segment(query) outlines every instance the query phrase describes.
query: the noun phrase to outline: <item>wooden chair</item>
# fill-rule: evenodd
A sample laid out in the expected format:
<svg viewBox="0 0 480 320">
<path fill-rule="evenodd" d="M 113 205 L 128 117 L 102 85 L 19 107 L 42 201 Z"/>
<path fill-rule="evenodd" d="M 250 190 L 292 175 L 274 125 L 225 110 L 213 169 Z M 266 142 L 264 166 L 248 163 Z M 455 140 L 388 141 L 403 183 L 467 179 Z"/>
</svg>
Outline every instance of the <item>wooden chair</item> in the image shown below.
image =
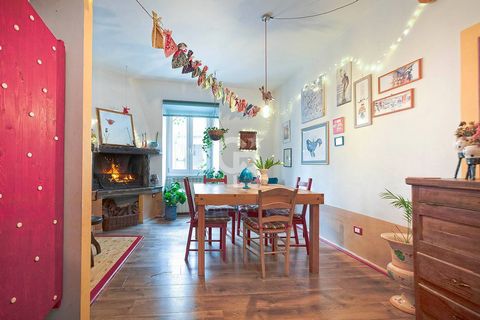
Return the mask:
<svg viewBox="0 0 480 320">
<path fill-rule="evenodd" d="M 206 210 L 215 211 L 227 211 L 228 215 L 232 218 L 232 222 L 231 237 L 232 244 L 235 244 L 235 236 L 236 222 L 238 209 L 232 206 L 224 205 L 226 206 L 208 206 L 207 205 Z M 211 183 L 219 183 L 228 184 L 227 176 L 225 174 L 223 178 L 208 178 L 205 176 L 203 176 L 203 182 L 204 184 Z M 209 227 L 208 231 L 209 233 L 209 238 L 210 240 L 212 233 L 212 231 Z"/>
<path fill-rule="evenodd" d="M 260 255 L 262 278 L 265 278 L 265 255 L 283 253 L 285 257 L 285 274 L 289 275 L 289 260 L 290 236 L 298 189 L 292 191 L 285 188 L 277 188 L 266 191 L 259 190 L 258 201 L 258 206 L 257 217 L 243 216 L 243 227 L 244 233 L 243 238 L 243 247 L 244 263 L 247 263 L 247 250 L 256 255 Z M 271 214 L 267 216 L 263 216 L 264 211 L 268 212 L 271 210 L 288 210 L 289 216 Z M 272 251 L 265 252 L 265 240 L 267 236 L 273 237 L 274 243 L 272 247 Z M 247 246 L 247 241 L 259 246 L 259 252 L 255 252 L 250 246 Z M 284 250 L 278 250 L 277 240 L 284 242 Z M 252 238 L 249 233 L 252 232 L 258 234 L 258 238 Z M 284 239 L 277 237 L 281 234 L 286 234 Z M 246 230 L 251 232 L 245 232 Z"/>
<path fill-rule="evenodd" d="M 205 211 L 205 227 L 210 229 L 215 228 L 220 228 L 220 240 L 213 240 L 210 235 L 209 240 L 208 238 L 209 243 L 216 242 L 220 243 L 220 249 L 205 249 L 205 251 L 221 251 L 222 260 L 226 261 L 226 240 L 227 226 L 230 219 L 226 211 Z M 189 251 L 198 251 L 198 249 L 190 249 L 191 242 L 197 242 L 196 238 L 192 240 L 192 233 L 194 229 L 198 227 L 198 214 L 195 207 L 192 195 L 189 179 L 185 176 L 184 182 L 190 216 L 190 224 L 188 237 L 186 246 L 185 257 L 185 261 L 189 260 L 188 259 Z"/>
</svg>

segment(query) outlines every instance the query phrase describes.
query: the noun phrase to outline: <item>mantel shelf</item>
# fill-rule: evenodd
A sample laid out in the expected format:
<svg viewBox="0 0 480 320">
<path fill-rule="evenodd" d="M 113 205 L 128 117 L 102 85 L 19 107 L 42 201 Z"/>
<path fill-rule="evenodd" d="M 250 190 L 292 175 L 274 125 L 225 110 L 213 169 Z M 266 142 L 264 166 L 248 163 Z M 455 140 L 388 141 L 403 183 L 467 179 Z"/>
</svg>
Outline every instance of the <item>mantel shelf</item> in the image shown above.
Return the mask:
<svg viewBox="0 0 480 320">
<path fill-rule="evenodd" d="M 125 146 L 105 145 L 101 145 L 97 147 L 92 149 L 93 154 L 94 153 L 98 153 L 121 154 L 132 154 L 153 155 L 159 155 L 161 154 L 160 150 L 151 148 L 141 148 Z"/>
</svg>

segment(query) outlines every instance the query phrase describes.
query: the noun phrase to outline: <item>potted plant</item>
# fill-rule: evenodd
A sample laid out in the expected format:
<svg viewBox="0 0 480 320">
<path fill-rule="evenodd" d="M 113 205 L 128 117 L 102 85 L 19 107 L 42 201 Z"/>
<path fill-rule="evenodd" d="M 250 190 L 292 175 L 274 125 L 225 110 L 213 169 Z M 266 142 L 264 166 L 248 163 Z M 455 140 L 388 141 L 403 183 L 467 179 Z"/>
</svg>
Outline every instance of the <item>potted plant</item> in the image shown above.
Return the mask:
<svg viewBox="0 0 480 320">
<path fill-rule="evenodd" d="M 462 121 L 456 130 L 455 135 L 457 139 L 455 145 L 458 152 L 462 152 L 466 157 L 480 157 L 480 123 L 471 122 L 467 123 L 464 121 Z"/>
<path fill-rule="evenodd" d="M 204 176 L 208 179 L 220 179 L 224 178 L 225 174 L 222 170 L 215 171 L 215 169 L 211 168 L 209 169 L 205 169 L 203 172 Z"/>
<path fill-rule="evenodd" d="M 267 158 L 264 162 L 261 156 L 259 157 L 260 158 L 255 160 L 254 164 L 260 173 L 260 184 L 263 185 L 267 185 L 269 177 L 268 176 L 268 170 L 274 166 L 278 165 L 282 165 L 282 162 L 274 159 L 274 155 L 273 155 L 269 158 Z"/>
<path fill-rule="evenodd" d="M 389 277 L 398 282 L 401 288 L 401 295 L 395 295 L 390 298 L 391 304 L 397 308 L 403 311 L 411 314 L 415 314 L 415 301 L 414 288 L 413 265 L 413 244 L 412 221 L 413 212 L 412 207 L 412 202 L 402 196 L 395 194 L 386 188 L 380 195 L 382 199 L 389 200 L 392 206 L 402 210 L 403 217 L 407 225 L 407 232 L 402 232 L 398 226 L 395 226 L 396 230 L 394 232 L 381 234 L 381 237 L 387 241 L 390 245 L 392 261 L 387 266 L 387 270 Z"/>
<path fill-rule="evenodd" d="M 185 203 L 186 199 L 186 195 L 184 190 L 181 187 L 180 183 L 174 182 L 165 188 L 163 195 L 163 199 L 165 204 L 165 220 L 175 220 L 177 217 L 177 205 Z"/>
<path fill-rule="evenodd" d="M 209 151 L 213 143 L 213 141 L 217 141 L 221 140 L 222 146 L 220 152 L 224 152 L 223 151 L 226 147 L 225 139 L 224 138 L 224 134 L 228 132 L 228 129 L 213 127 L 209 127 L 204 130 L 204 132 L 202 142 L 202 148 L 205 153 L 209 156 Z"/>
</svg>

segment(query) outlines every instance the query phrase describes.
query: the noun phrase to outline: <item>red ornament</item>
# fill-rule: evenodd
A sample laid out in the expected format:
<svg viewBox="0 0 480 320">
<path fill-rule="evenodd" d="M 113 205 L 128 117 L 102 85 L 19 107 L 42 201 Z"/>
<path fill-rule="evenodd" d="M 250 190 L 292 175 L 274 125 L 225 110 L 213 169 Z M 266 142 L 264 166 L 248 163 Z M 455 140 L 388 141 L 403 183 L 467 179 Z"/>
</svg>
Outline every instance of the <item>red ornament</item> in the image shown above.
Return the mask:
<svg viewBox="0 0 480 320">
<path fill-rule="evenodd" d="M 123 114 L 129 114 L 129 112 L 130 108 L 126 106 L 124 106 L 123 109 Z"/>
</svg>

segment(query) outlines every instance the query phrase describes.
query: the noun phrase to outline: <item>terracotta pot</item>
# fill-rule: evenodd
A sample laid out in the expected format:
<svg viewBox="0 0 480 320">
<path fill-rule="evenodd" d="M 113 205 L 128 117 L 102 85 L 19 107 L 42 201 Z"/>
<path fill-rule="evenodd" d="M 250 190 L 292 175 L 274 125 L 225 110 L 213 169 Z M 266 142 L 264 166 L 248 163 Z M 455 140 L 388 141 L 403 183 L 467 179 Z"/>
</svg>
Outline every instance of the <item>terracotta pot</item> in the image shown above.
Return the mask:
<svg viewBox="0 0 480 320">
<path fill-rule="evenodd" d="M 268 179 L 269 181 L 268 173 L 268 169 L 259 169 L 260 175 L 260 184 L 263 185 L 268 185 Z"/>
<path fill-rule="evenodd" d="M 389 277 L 399 283 L 401 290 L 401 294 L 393 296 L 389 299 L 392 305 L 401 310 L 410 314 L 415 314 L 414 278 L 413 267 L 413 244 L 411 240 L 410 243 L 403 242 L 397 238 L 402 239 L 408 235 L 404 234 L 398 234 L 395 237 L 395 233 L 384 233 L 380 236 L 390 244 L 391 252 L 392 262 L 387 265 L 387 270 Z"/>
<path fill-rule="evenodd" d="M 463 152 L 465 156 L 465 158 L 469 159 L 470 158 L 480 158 L 480 145 L 468 145 L 470 146 L 466 146 L 463 150 Z"/>
<path fill-rule="evenodd" d="M 208 133 L 209 136 L 211 140 L 216 141 L 220 140 L 223 136 L 224 135 L 224 131 L 220 129 L 216 129 L 218 130 L 210 130 Z"/>
</svg>

